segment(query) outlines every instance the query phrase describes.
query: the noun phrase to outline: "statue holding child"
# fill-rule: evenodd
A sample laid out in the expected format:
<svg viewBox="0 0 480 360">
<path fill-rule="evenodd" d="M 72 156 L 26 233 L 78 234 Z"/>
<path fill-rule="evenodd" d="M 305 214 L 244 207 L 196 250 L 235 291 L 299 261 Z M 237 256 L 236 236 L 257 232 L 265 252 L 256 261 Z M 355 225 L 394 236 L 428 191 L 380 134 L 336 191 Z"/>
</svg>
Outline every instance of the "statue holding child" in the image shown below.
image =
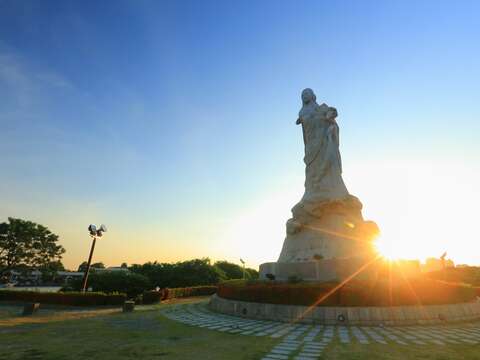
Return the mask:
<svg viewBox="0 0 480 360">
<path fill-rule="evenodd" d="M 305 192 L 302 201 L 314 202 L 334 200 L 345 198 L 349 194 L 342 178 L 342 167 L 339 146 L 339 128 L 336 121 L 337 113 L 336 109 L 325 104 L 317 105 L 315 93 L 309 88 L 302 91 L 302 99 L 303 105 L 299 113 L 299 117 L 296 123 L 302 125 L 305 148 L 305 155 L 304 160 L 306 168 Z"/>
</svg>

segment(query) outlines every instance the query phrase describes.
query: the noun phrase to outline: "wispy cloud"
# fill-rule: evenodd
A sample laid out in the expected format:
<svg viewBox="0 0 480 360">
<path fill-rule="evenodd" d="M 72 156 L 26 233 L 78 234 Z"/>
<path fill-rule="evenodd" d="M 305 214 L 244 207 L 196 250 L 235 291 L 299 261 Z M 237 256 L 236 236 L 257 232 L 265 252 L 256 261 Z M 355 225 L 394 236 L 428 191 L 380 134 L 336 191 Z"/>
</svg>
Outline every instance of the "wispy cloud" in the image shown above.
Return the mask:
<svg viewBox="0 0 480 360">
<path fill-rule="evenodd" d="M 45 103 L 51 91 L 62 89 L 74 89 L 73 85 L 69 80 L 59 73 L 46 69 L 37 69 L 26 61 L 20 56 L 14 53 L 0 49 L 0 94 L 2 98 L 2 105 L 0 109 L 0 119 L 14 115 L 27 114 L 32 114 L 39 111 L 38 107 L 42 107 Z"/>
<path fill-rule="evenodd" d="M 11 54 L 0 53 L 0 92 L 4 100 L 2 106 L 5 112 L 5 105 L 8 105 L 8 100 L 15 103 L 16 106 L 23 108 L 27 107 L 31 104 L 34 91 L 34 85 L 28 75 L 26 70 L 21 66 L 19 61 Z"/>
</svg>

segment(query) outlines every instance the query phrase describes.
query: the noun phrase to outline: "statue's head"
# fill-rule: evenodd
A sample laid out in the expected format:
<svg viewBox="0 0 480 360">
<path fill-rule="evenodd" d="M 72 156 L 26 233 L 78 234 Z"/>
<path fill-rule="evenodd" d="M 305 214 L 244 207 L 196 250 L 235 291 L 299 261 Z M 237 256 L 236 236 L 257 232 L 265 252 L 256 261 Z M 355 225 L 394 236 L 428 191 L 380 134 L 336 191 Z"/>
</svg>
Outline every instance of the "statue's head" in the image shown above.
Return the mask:
<svg viewBox="0 0 480 360">
<path fill-rule="evenodd" d="M 334 107 L 329 107 L 327 111 L 326 116 L 327 120 L 334 121 L 335 119 L 338 115 L 337 109 Z"/>
<path fill-rule="evenodd" d="M 316 97 L 312 89 L 308 88 L 307 88 L 303 90 L 301 96 L 303 104 L 305 105 L 316 101 Z"/>
</svg>

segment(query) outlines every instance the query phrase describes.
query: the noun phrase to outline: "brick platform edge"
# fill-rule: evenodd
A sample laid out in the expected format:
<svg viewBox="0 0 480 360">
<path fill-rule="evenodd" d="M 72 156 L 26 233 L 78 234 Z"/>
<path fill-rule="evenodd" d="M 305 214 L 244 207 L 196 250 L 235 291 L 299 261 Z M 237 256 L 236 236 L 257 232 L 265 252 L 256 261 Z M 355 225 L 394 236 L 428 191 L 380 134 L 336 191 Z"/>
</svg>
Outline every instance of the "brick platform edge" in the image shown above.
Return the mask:
<svg viewBox="0 0 480 360">
<path fill-rule="evenodd" d="M 400 325 L 421 325 L 468 321 L 480 319 L 480 301 L 466 303 L 442 305 L 408 306 L 376 307 L 314 307 L 258 303 L 230 300 L 213 295 L 210 300 L 209 305 L 210 309 L 219 313 L 254 319 L 313 324 L 342 325 L 360 325 L 364 326 L 377 325 L 395 326 Z"/>
</svg>

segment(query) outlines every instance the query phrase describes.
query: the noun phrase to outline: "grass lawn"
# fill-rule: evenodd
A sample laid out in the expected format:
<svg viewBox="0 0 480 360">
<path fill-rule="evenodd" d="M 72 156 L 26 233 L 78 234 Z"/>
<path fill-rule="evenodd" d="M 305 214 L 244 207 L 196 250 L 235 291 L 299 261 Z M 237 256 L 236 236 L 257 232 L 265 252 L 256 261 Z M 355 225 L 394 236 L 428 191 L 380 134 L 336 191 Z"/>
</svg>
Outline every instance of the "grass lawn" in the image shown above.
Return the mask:
<svg viewBox="0 0 480 360">
<path fill-rule="evenodd" d="M 185 359 L 260 359 L 282 340 L 268 337 L 243 336 L 219 332 L 185 325 L 162 316 L 158 310 L 166 306 L 180 306 L 185 303 L 202 301 L 206 299 L 193 298 L 173 301 L 166 304 L 138 307 L 134 313 L 124 314 L 117 309 L 96 309 L 84 310 L 74 309 L 58 311 L 49 310 L 31 317 L 23 317 L 16 315 L 21 311 L 21 307 L 0 306 L 0 360 L 68 359 Z M 387 359 L 397 360 L 412 359 L 480 359 L 480 345 L 450 345 L 404 346 L 392 344 L 385 345 L 377 344 L 362 345 L 357 343 L 342 344 L 335 339 L 324 351 L 322 359 Z"/>
<path fill-rule="evenodd" d="M 354 343 L 346 345 L 335 340 L 327 349 L 323 355 L 323 359 L 341 360 L 402 360 L 449 360 L 453 359 L 464 360 L 476 360 L 480 359 L 480 345 L 467 345 L 469 344 L 453 345 L 449 344 L 444 346 L 438 345 L 410 345 L 406 346 L 389 343 L 388 345 L 376 344 L 363 345 L 358 343 Z"/>
<path fill-rule="evenodd" d="M 117 311 L 107 314 L 100 313 L 98 316 L 82 317 L 80 313 L 78 319 L 71 313 L 66 313 L 63 318 L 58 316 L 48 321 L 25 323 L 26 318 L 13 317 L 11 322 L 0 325 L 0 360 L 61 359 L 160 359 L 259 359 L 271 349 L 277 341 L 266 337 L 257 338 L 220 333 L 195 327 L 186 326 L 163 317 L 157 310 L 164 306 L 175 306 L 175 302 L 168 304 L 146 307 L 144 311 L 138 311 L 128 314 L 124 314 Z M 39 316 L 46 321 L 48 316 Z M 21 318 L 22 322 L 14 322 Z"/>
</svg>

